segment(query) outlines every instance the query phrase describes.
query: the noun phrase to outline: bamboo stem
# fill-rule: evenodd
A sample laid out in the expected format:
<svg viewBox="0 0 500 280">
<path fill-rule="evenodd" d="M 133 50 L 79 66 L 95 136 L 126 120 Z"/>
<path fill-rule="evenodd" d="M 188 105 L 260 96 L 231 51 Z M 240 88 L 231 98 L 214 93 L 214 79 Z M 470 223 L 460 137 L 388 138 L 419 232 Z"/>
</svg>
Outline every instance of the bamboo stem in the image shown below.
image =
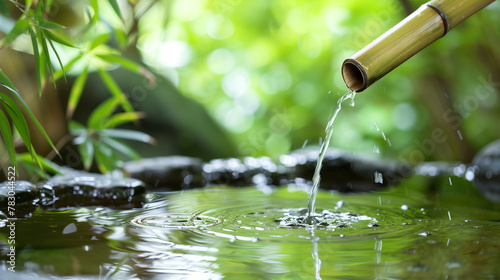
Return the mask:
<svg viewBox="0 0 500 280">
<path fill-rule="evenodd" d="M 408 59 L 444 35 L 456 25 L 494 1 L 495 0 L 433 0 L 423 5 L 413 13 L 389 30 L 352 56 L 344 61 L 342 68 L 342 74 L 347 87 L 357 92 L 361 92 Z"/>
</svg>

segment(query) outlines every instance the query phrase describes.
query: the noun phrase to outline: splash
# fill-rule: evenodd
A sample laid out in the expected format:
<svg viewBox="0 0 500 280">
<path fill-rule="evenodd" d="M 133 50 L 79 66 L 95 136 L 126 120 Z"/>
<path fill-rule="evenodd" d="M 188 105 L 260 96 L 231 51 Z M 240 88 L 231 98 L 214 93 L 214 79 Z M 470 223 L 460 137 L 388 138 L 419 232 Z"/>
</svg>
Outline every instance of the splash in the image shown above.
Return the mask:
<svg viewBox="0 0 500 280">
<path fill-rule="evenodd" d="M 350 99 L 351 101 L 350 105 L 354 107 L 354 98 L 357 92 L 350 90 L 338 100 L 337 105 L 332 116 L 329 121 L 326 128 L 326 134 L 325 139 L 321 146 L 319 155 L 317 163 L 313 177 L 313 187 L 309 198 L 308 207 L 308 222 L 313 224 L 314 220 L 313 214 L 315 211 L 315 204 L 317 193 L 319 186 L 321 177 L 320 173 L 322 166 L 323 159 L 328 148 L 333 132 L 333 124 L 337 116 L 341 109 L 341 105 L 345 100 Z"/>
</svg>

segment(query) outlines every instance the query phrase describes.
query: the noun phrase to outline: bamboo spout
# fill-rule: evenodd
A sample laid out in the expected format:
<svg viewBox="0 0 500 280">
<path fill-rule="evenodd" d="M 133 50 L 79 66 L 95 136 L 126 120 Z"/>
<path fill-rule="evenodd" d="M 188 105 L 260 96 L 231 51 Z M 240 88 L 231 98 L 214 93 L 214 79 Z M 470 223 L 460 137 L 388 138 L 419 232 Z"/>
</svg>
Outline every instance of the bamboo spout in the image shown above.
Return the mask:
<svg viewBox="0 0 500 280">
<path fill-rule="evenodd" d="M 423 5 L 413 13 L 389 30 L 352 56 L 344 61 L 342 67 L 342 72 L 343 78 L 348 88 L 357 92 L 361 92 L 408 59 L 444 35 L 456 25 L 494 1 L 495 0 L 433 0 Z"/>
</svg>

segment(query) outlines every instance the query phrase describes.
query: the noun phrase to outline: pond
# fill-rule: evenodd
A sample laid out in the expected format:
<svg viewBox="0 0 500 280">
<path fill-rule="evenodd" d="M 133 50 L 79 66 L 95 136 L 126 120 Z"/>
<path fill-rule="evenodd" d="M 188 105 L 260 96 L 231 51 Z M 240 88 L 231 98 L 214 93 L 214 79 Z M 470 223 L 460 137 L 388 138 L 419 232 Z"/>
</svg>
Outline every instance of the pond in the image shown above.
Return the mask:
<svg viewBox="0 0 500 280">
<path fill-rule="evenodd" d="M 149 194 L 148 203 L 141 208 L 122 210 L 99 207 L 75 208 L 62 211 L 36 211 L 28 218 L 18 220 L 16 224 L 16 273 L 8 272 L 7 255 L 9 248 L 5 242 L 1 243 L 0 279 L 137 279 L 393 279 L 462 279 L 495 278 L 500 276 L 500 205 L 489 201 L 479 194 L 472 183 L 460 177 L 434 177 L 414 175 L 395 186 L 377 192 L 350 194 L 320 190 L 317 197 L 316 213 L 321 222 L 314 227 L 305 227 L 293 223 L 294 219 L 306 212 L 308 186 L 298 184 L 276 187 L 262 185 L 237 188 L 221 185 L 181 191 Z M 9 233 L 4 224 L 0 231 L 0 237 L 5 241 Z"/>
</svg>

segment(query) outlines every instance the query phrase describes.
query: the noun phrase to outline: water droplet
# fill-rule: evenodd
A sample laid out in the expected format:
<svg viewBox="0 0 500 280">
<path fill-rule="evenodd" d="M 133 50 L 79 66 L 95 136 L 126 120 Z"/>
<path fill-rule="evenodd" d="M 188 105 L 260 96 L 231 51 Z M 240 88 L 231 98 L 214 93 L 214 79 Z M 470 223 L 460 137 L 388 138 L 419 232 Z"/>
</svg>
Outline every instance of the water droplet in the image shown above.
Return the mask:
<svg viewBox="0 0 500 280">
<path fill-rule="evenodd" d="M 374 145 L 373 148 L 373 152 L 376 153 L 380 153 L 380 150 L 378 146 Z"/>
<path fill-rule="evenodd" d="M 449 182 L 451 186 L 452 185 L 452 181 L 450 176 L 449 178 Z"/>
<path fill-rule="evenodd" d="M 451 220 L 451 214 L 449 210 L 448 213 L 449 220 Z"/>
<path fill-rule="evenodd" d="M 377 125 L 375 121 L 374 124 L 375 126 L 377 131 L 380 131 L 379 127 Z"/>
<path fill-rule="evenodd" d="M 382 173 L 375 171 L 374 174 L 374 182 L 377 183 L 383 184 L 383 178 Z"/>
<path fill-rule="evenodd" d="M 457 134 L 458 134 L 460 140 L 463 140 L 462 134 L 461 134 L 460 130 L 457 130 Z"/>
<path fill-rule="evenodd" d="M 307 145 L 308 139 L 306 139 L 303 144 L 302 147 L 303 148 Z"/>
<path fill-rule="evenodd" d="M 418 234 L 421 236 L 426 237 L 431 235 L 431 233 L 427 232 L 422 232 Z"/>
<path fill-rule="evenodd" d="M 403 210 L 408 210 L 408 206 L 406 205 L 402 205 L 401 208 Z"/>
</svg>

